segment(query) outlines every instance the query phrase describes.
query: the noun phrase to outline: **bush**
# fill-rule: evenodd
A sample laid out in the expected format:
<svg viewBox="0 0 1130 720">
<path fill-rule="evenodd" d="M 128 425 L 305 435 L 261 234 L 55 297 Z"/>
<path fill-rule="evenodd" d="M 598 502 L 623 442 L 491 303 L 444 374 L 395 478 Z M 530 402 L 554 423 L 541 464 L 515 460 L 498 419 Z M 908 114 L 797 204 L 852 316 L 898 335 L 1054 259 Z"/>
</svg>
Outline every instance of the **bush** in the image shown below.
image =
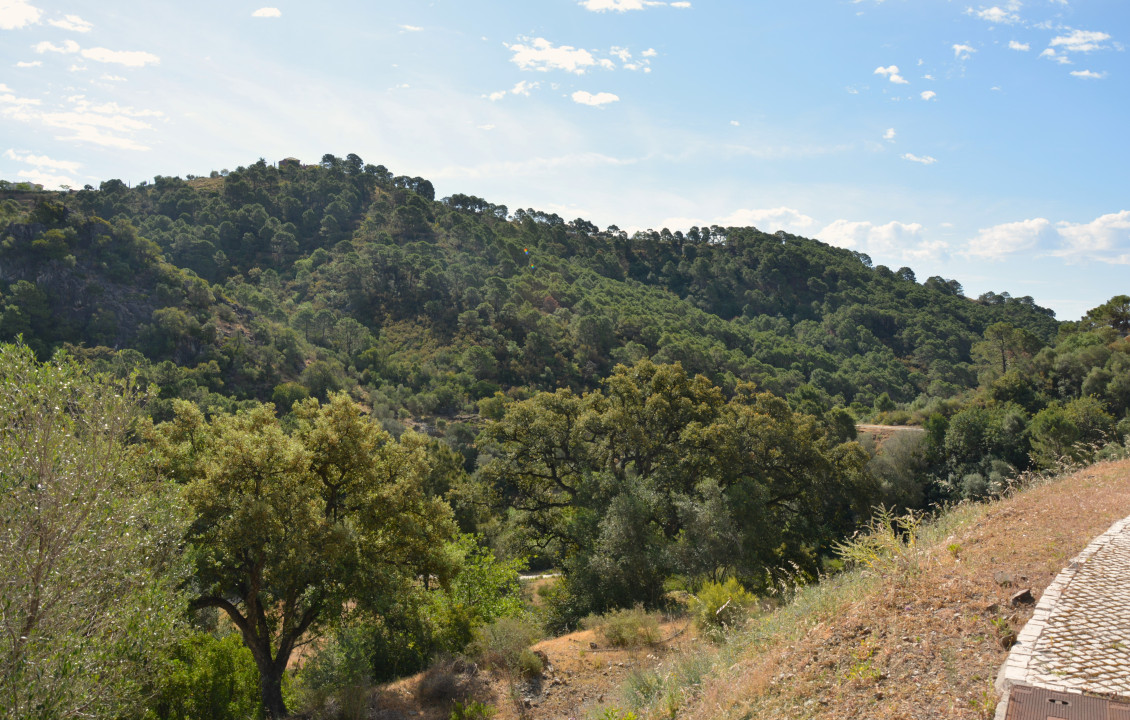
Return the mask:
<svg viewBox="0 0 1130 720">
<path fill-rule="evenodd" d="M 259 675 L 253 657 L 236 633 L 219 638 L 207 633 L 199 633 L 183 640 L 175 650 L 158 683 L 156 699 L 145 716 L 148 720 L 244 720 L 258 716 L 260 702 Z"/>
<path fill-rule="evenodd" d="M 476 701 L 472 701 L 465 705 L 460 702 L 454 702 L 450 716 L 450 720 L 487 720 L 495 715 L 496 711 L 492 706 Z"/>
<path fill-rule="evenodd" d="M 456 672 L 452 662 L 443 660 L 428 668 L 420 679 L 417 686 L 417 695 L 426 702 L 437 705 L 448 704 L 466 698 L 467 692 Z"/>
<path fill-rule="evenodd" d="M 584 628 L 597 631 L 607 643 L 615 647 L 637 647 L 654 644 L 660 640 L 658 621 L 655 616 L 648 613 L 639 605 L 634 608 L 617 610 L 601 616 L 589 616 L 584 622 Z"/>
<path fill-rule="evenodd" d="M 735 627 L 745 619 L 749 611 L 756 603 L 756 597 L 750 593 L 734 578 L 730 578 L 724 583 L 712 582 L 704 584 L 693 599 L 691 609 L 697 626 L 701 629 L 715 631 Z"/>
<path fill-rule="evenodd" d="M 315 716 L 334 716 L 347 720 L 363 717 L 373 683 L 370 661 L 374 648 L 373 639 L 370 629 L 361 624 L 338 627 L 315 655 L 300 670 L 296 679 L 299 702 L 304 709 Z"/>
<path fill-rule="evenodd" d="M 475 638 L 468 650 L 486 666 L 516 672 L 520 671 L 523 651 L 528 651 L 529 647 L 541 637 L 541 632 L 535 624 L 523 618 L 515 617 L 504 617 L 478 629 L 475 634 Z"/>
</svg>

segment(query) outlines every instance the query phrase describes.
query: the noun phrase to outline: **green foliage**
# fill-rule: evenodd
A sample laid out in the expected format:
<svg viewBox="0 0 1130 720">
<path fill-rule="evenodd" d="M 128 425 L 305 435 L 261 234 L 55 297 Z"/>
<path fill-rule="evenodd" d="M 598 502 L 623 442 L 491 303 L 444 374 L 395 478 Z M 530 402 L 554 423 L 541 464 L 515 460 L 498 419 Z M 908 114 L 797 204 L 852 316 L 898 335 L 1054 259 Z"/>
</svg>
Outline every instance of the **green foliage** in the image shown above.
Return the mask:
<svg viewBox="0 0 1130 720">
<path fill-rule="evenodd" d="M 450 716 L 450 720 L 487 720 L 496 714 L 496 710 L 491 706 L 478 701 L 470 701 L 466 704 L 456 701 L 453 705 Z"/>
<path fill-rule="evenodd" d="M 532 644 L 541 638 L 541 631 L 534 623 L 527 619 L 518 617 L 503 617 L 488 625 L 476 629 L 475 637 L 468 649 L 470 653 L 486 666 L 513 673 L 519 673 L 529 661 L 523 659 Z"/>
<path fill-rule="evenodd" d="M 749 612 L 756 607 L 757 599 L 750 593 L 734 578 L 730 578 L 723 582 L 710 582 L 703 584 L 693 598 L 690 609 L 697 625 L 703 630 L 716 631 L 736 628 L 745 620 Z"/>
<path fill-rule="evenodd" d="M 185 638 L 177 645 L 156 681 L 156 696 L 150 703 L 144 720 L 247 720 L 258 717 L 260 705 L 259 675 L 253 657 L 238 635 L 230 634 L 219 638 L 211 634 L 199 632 Z"/>
<path fill-rule="evenodd" d="M 612 611 L 603 615 L 587 617 L 583 624 L 586 629 L 595 630 L 610 646 L 630 648 L 655 644 L 661 639 L 657 617 L 640 606 Z"/>
<path fill-rule="evenodd" d="M 540 538 L 554 538 L 562 544 L 567 575 L 560 595 L 551 604 L 552 624 L 571 625 L 588 613 L 640 603 L 652 607 L 662 603 L 664 578 L 676 572 L 717 576 L 730 572 L 758 583 L 766 582 L 766 568 L 783 568 L 792 563 L 811 575 L 818 570 L 812 548 L 830 541 L 868 514 L 875 487 L 863 471 L 866 456 L 856 443 L 831 446 L 824 428 L 814 417 L 794 414 L 783 400 L 741 385 L 730 399 L 705 377 L 688 375 L 680 365 L 657 365 L 646 360 L 630 367 L 619 366 L 601 390 L 578 396 L 568 391 L 540 394 L 511 406 L 502 420 L 487 425 L 479 442 L 491 459 L 478 474 L 511 509 L 514 528 L 534 528 Z"/>
<path fill-rule="evenodd" d="M 179 491 L 165 482 L 144 482 L 138 453 L 129 444 L 144 399 L 133 384 L 93 374 L 62 354 L 40 364 L 27 346 L 0 344 L 0 564 L 0 717 L 25 720 L 90 717 L 113 718 L 138 715 L 159 659 L 184 631 L 179 622 L 183 598 L 173 589 L 184 579 L 175 552 L 184 521 Z"/>
<path fill-rule="evenodd" d="M 335 618 L 349 605 L 378 614 L 391 597 L 399 597 L 420 573 L 447 577 L 452 570 L 442 550 L 453 529 L 447 504 L 424 496 L 420 488 L 428 466 L 422 437 L 408 432 L 398 442 L 373 423 L 345 395 L 334 395 L 325 406 L 312 398 L 294 407 L 296 427 L 292 434 L 285 433 L 271 406 L 259 406 L 238 415 L 220 415 L 207 420 L 187 402 L 176 405 L 176 417 L 149 432 L 157 470 L 183 483 L 195 519 L 188 536 L 198 592 L 194 606 L 222 609 L 239 629 L 261 672 L 264 710 L 274 718 L 286 713 L 281 694 L 282 671 L 299 638 Z"/>
<path fill-rule="evenodd" d="M 367 706 L 373 682 L 371 672 L 371 659 L 373 648 L 371 631 L 362 624 L 355 621 L 338 624 L 311 658 L 303 663 L 294 680 L 298 701 L 305 711 L 318 715 L 323 715 L 330 704 L 337 708 L 339 717 L 345 720 L 362 717 Z"/>
</svg>

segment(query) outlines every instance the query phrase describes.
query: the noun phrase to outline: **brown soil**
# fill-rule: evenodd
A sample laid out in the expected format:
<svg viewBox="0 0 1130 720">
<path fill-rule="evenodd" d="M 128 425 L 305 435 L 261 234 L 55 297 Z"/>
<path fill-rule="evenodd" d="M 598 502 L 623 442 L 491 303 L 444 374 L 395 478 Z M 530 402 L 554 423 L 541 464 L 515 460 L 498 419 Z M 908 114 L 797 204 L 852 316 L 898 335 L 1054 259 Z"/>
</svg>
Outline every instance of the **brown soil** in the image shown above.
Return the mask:
<svg viewBox="0 0 1130 720">
<path fill-rule="evenodd" d="M 940 718 L 991 719 L 997 700 L 993 681 L 1006 656 L 1008 640 L 1031 617 L 1032 605 L 1012 607 L 1008 599 L 1019 590 L 1029 587 L 1037 598 L 1068 560 L 1117 520 L 1130 514 L 1130 461 L 1101 464 L 988 505 L 960 508 L 953 514 L 948 534 L 920 547 L 912 563 L 886 569 L 797 615 L 798 619 L 724 654 L 675 623 L 663 625 L 664 644 L 633 650 L 603 648 L 591 631 L 549 640 L 534 647 L 548 658 L 548 671 L 540 683 L 524 686 L 516 704 L 503 680 L 482 671 L 467 685 L 478 699 L 496 706 L 498 719 L 529 718 L 552 720 L 594 718 L 604 707 L 626 707 L 621 687 L 631 671 L 650 669 L 693 653 L 715 657 L 715 671 L 702 686 L 684 688 L 676 717 L 741 719 L 784 718 L 934 720 Z M 419 676 L 383 687 L 376 698 L 377 718 L 447 719 L 451 701 L 429 706 L 419 701 Z"/>
<path fill-rule="evenodd" d="M 586 718 L 598 713 L 602 707 L 624 705 L 618 691 L 630 672 L 658 667 L 664 660 L 693 648 L 697 641 L 687 621 L 660 624 L 661 642 L 647 646 L 625 649 L 609 647 L 595 631 L 583 631 L 541 642 L 532 647 L 546 660 L 546 670 L 541 678 L 532 681 L 518 680 L 512 684 L 504 677 L 477 669 L 457 675 L 457 682 L 470 692 L 473 699 L 491 704 L 496 710 L 495 720 L 509 720 L 541 718 Z M 421 683 L 424 673 L 389 684 L 380 689 L 376 704 L 389 720 L 399 715 L 422 720 L 448 720 L 452 702 L 446 699 L 430 704 L 421 699 Z"/>
</svg>

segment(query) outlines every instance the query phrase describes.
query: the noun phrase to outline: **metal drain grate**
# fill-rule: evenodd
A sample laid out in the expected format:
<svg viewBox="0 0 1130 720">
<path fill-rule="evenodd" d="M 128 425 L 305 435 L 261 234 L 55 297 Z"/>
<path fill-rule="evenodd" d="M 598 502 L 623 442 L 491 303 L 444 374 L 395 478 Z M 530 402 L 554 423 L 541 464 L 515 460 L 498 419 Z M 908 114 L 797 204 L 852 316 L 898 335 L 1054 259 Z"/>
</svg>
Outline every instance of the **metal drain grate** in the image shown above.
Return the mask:
<svg viewBox="0 0 1130 720">
<path fill-rule="evenodd" d="M 1072 693 L 1059 692 L 1017 684 L 1011 688 L 1006 720 L 1130 720 L 1130 704 Z"/>
</svg>

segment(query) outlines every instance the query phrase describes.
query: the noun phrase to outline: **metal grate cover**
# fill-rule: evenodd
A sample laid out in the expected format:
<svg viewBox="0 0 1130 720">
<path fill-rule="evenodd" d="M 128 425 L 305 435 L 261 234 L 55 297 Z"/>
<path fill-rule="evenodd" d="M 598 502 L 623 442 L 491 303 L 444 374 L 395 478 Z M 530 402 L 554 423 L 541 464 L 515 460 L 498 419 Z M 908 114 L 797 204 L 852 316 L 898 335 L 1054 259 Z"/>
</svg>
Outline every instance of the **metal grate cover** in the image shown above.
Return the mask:
<svg viewBox="0 0 1130 720">
<path fill-rule="evenodd" d="M 1011 688 L 1006 720 L 1130 720 L 1130 704 L 1072 693 L 1052 691 L 1028 686 L 1016 685 Z"/>
</svg>

